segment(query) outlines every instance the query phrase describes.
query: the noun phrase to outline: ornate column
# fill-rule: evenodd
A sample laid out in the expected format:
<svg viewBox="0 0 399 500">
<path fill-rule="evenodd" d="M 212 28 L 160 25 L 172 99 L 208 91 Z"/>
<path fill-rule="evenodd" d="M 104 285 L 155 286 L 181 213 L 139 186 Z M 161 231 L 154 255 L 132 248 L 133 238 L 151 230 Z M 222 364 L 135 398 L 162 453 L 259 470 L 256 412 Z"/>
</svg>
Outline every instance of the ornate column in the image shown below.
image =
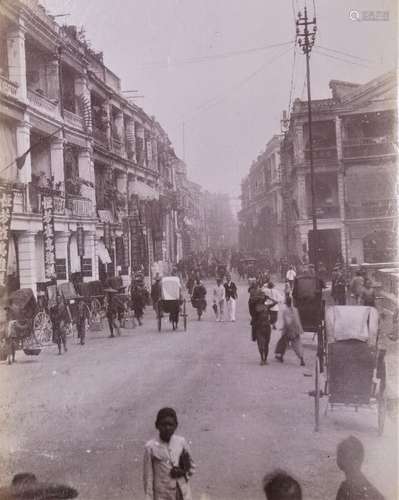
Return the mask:
<svg viewBox="0 0 399 500">
<path fill-rule="evenodd" d="M 298 203 L 299 219 L 307 219 L 308 217 L 307 211 L 306 188 L 306 176 L 304 171 L 298 172 L 297 181 L 297 194 L 298 198 L 297 201 Z"/>
<path fill-rule="evenodd" d="M 60 92 L 59 69 L 59 61 L 58 57 L 56 57 L 47 63 L 46 68 L 46 76 L 48 84 L 48 98 L 60 101 Z"/>
<path fill-rule="evenodd" d="M 20 99 L 25 101 L 27 97 L 26 70 L 25 43 L 25 28 L 23 23 L 20 19 L 18 26 L 13 30 L 7 33 L 7 46 L 8 68 L 9 74 L 8 76 L 9 80 L 18 84 L 17 95 Z"/>
<path fill-rule="evenodd" d="M 79 149 L 78 157 L 78 161 L 79 177 L 85 180 L 94 184 L 94 167 L 91 155 L 90 147 Z M 82 197 L 88 198 L 92 202 L 93 208 L 95 204 L 95 188 L 84 184 L 81 187 L 81 193 Z"/>
<path fill-rule="evenodd" d="M 338 161 L 341 162 L 342 160 L 342 121 L 340 117 L 336 115 L 335 122 L 336 139 L 337 155 Z"/>
<path fill-rule="evenodd" d="M 64 178 L 64 140 L 61 136 L 61 131 L 59 135 L 52 138 L 50 146 L 50 151 L 51 171 L 54 178 L 54 183 L 61 182 L 64 184 L 65 179 Z"/>
<path fill-rule="evenodd" d="M 126 119 L 126 144 L 125 146 L 128 159 L 133 160 L 131 161 L 136 161 L 135 153 L 136 149 L 135 138 L 135 133 L 134 120 L 130 119 Z"/>
<path fill-rule="evenodd" d="M 303 126 L 302 124 L 295 126 L 294 154 L 295 160 L 295 161 L 299 163 L 303 163 L 304 161 L 304 145 L 303 130 Z"/>
<path fill-rule="evenodd" d="M 36 294 L 37 272 L 37 264 L 35 238 L 35 232 L 31 231 L 25 231 L 18 236 L 18 256 L 19 270 L 20 288 L 31 288 Z"/>
</svg>

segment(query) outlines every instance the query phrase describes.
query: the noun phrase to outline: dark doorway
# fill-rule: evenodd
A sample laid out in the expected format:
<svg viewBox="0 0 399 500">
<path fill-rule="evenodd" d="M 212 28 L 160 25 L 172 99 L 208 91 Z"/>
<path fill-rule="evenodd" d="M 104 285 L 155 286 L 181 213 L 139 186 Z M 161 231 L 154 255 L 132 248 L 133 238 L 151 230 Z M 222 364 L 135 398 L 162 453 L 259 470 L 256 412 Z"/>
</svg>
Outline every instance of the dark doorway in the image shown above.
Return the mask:
<svg viewBox="0 0 399 500">
<path fill-rule="evenodd" d="M 321 262 L 326 266 L 328 270 L 332 269 L 341 256 L 341 244 L 340 229 L 329 229 L 325 230 L 317 230 L 317 262 Z M 308 234 L 309 255 L 312 261 L 314 244 L 313 231 L 312 229 Z"/>
</svg>

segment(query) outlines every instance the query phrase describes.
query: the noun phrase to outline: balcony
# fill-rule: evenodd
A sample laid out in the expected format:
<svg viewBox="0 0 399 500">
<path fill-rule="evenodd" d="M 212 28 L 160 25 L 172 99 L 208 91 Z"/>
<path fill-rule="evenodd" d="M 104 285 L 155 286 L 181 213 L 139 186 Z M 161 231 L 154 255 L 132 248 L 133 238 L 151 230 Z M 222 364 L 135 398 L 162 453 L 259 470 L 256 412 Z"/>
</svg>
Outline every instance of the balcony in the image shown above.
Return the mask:
<svg viewBox="0 0 399 500">
<path fill-rule="evenodd" d="M 53 115 L 57 114 L 58 110 L 58 101 L 53 101 L 38 93 L 28 89 L 27 93 L 28 97 L 28 101 L 30 105 L 39 110 L 48 114 L 52 114 Z"/>
<path fill-rule="evenodd" d="M 64 119 L 65 123 L 73 128 L 76 128 L 82 130 L 83 128 L 83 118 L 80 116 L 65 109 L 64 109 L 63 113 L 64 115 Z"/>
<path fill-rule="evenodd" d="M 66 207 L 70 212 L 72 216 L 77 217 L 93 217 L 93 205 L 91 200 L 83 197 L 68 194 L 66 201 Z"/>
<path fill-rule="evenodd" d="M 337 150 L 336 146 L 320 147 L 315 146 L 313 149 L 313 160 L 316 162 L 325 161 L 323 162 L 336 161 L 337 159 Z M 310 150 L 305 148 L 305 160 L 310 162 Z"/>
<path fill-rule="evenodd" d="M 338 218 L 340 215 L 340 211 L 339 206 L 335 205 L 336 206 L 327 205 L 329 206 L 320 206 L 316 207 L 316 216 L 321 219 L 325 219 Z M 307 210 L 307 215 L 310 219 L 312 211 L 310 205 Z"/>
<path fill-rule="evenodd" d="M 396 154 L 394 143 L 394 139 L 390 137 L 384 136 L 385 137 L 360 138 L 343 141 L 343 158 L 346 160 L 360 159 L 387 156 L 391 156 Z"/>
<path fill-rule="evenodd" d="M 17 94 L 18 84 L 12 82 L 0 75 L 0 92 L 10 97 L 17 97 Z"/>
<path fill-rule="evenodd" d="M 385 217 L 398 217 L 398 199 L 383 199 L 381 200 L 373 200 L 362 202 L 362 205 L 346 205 L 346 217 L 352 219 L 358 219 L 365 218 L 369 219 Z"/>
</svg>

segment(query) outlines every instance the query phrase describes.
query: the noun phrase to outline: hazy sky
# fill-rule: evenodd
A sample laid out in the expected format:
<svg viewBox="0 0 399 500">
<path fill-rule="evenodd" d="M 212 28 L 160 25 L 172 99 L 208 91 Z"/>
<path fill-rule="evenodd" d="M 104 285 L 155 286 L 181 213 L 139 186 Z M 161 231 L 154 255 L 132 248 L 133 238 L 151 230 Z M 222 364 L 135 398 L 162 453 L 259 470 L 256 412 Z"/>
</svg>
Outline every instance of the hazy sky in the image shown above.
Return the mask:
<svg viewBox="0 0 399 500">
<path fill-rule="evenodd" d="M 271 45 L 293 41 L 295 36 L 294 11 L 303 10 L 304 0 L 183 0 L 42 0 L 51 14 L 71 14 L 57 22 L 84 25 L 93 49 L 103 51 L 105 63 L 122 79 L 122 88 L 128 90 L 137 89 L 145 98 L 135 100 L 148 114 L 154 114 L 169 135 L 179 156 L 183 157 L 183 121 L 185 132 L 185 156 L 190 178 L 210 190 L 228 192 L 234 197 L 239 196 L 241 179 L 247 173 L 251 163 L 274 133 L 280 133 L 281 110 L 288 108 L 294 55 L 294 44 L 265 48 Z M 323 47 L 313 51 L 311 60 L 312 92 L 314 98 L 329 97 L 328 81 L 335 78 L 363 83 L 397 65 L 397 0 L 315 0 L 318 25 L 316 45 Z M 292 96 L 305 98 L 304 77 L 305 57 L 297 48 Z M 350 11 L 358 10 L 360 19 L 364 11 L 389 11 L 389 21 L 350 20 Z M 307 0 L 308 9 L 313 17 L 313 0 Z"/>
</svg>

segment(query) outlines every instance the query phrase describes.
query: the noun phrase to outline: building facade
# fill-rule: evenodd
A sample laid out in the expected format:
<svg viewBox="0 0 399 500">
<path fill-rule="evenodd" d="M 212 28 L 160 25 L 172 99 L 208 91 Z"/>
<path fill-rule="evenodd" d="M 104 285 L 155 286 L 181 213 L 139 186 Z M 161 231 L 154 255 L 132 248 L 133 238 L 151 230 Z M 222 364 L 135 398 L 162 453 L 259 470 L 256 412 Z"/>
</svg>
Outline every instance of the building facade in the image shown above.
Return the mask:
<svg viewBox="0 0 399 500">
<path fill-rule="evenodd" d="M 36 0 L 6 0 L 0 4 L 0 172 L 3 221 L 8 229 L 1 241 L 0 272 L 11 288 L 28 287 L 36 291 L 38 284 L 56 280 L 59 284 L 78 276 L 88 281 L 119 275 L 127 282 L 132 272 L 141 271 L 149 278 L 156 270 L 165 273 L 182 257 L 181 232 L 178 215 L 176 169 L 179 162 L 166 133 L 157 121 L 123 96 L 120 80 L 104 63 L 102 54 L 91 49 L 80 32 L 73 26 L 60 27 Z M 11 216 L 7 219 L 7 203 L 12 205 Z"/>
<path fill-rule="evenodd" d="M 338 81 L 330 81 L 332 98 L 312 101 L 313 141 L 313 153 L 315 177 L 315 207 L 318 227 L 317 242 L 317 258 L 330 268 L 338 259 L 348 263 L 379 262 L 389 262 L 397 259 L 397 128 L 396 100 L 397 94 L 397 77 L 395 72 L 390 72 L 362 85 Z M 297 99 L 294 103 L 287 132 L 281 148 L 286 224 L 286 239 L 289 253 L 300 257 L 309 258 L 313 250 L 311 187 L 310 182 L 310 157 L 307 103 Z"/>
<path fill-rule="evenodd" d="M 243 180 L 241 186 L 241 210 L 239 214 L 239 241 L 240 249 L 248 254 L 260 253 L 266 257 L 273 259 L 279 259 L 285 252 L 283 234 L 283 212 L 282 177 L 280 155 L 280 146 L 283 136 L 275 135 L 267 144 L 265 149 L 252 164 L 249 173 Z"/>
</svg>

